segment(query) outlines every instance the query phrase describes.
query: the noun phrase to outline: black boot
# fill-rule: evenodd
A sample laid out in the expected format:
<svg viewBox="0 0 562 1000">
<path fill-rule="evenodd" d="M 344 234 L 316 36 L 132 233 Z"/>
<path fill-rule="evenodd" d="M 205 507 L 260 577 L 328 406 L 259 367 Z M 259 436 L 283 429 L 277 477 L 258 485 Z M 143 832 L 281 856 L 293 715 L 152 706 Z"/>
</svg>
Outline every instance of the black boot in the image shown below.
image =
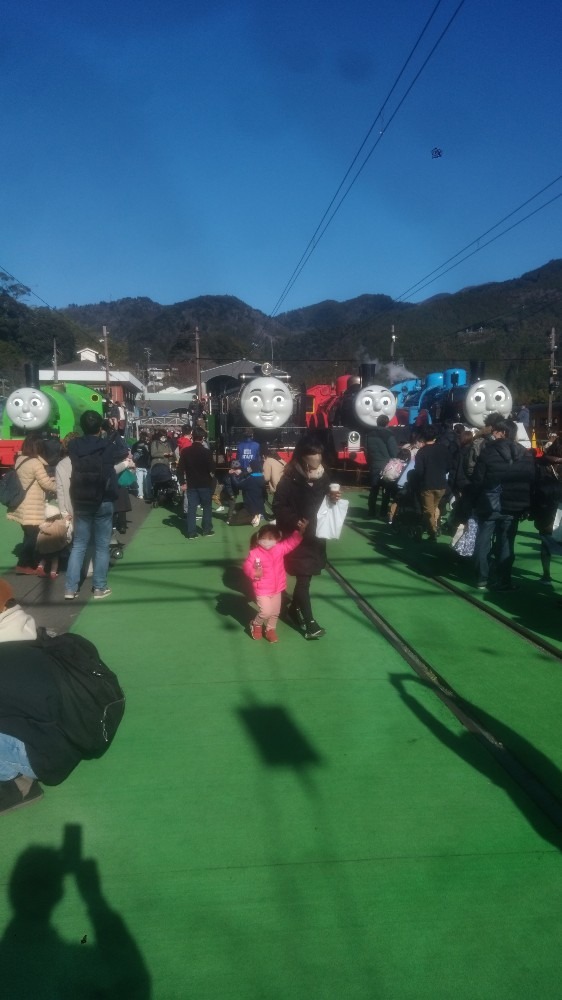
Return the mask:
<svg viewBox="0 0 562 1000">
<path fill-rule="evenodd" d="M 318 639 L 326 634 L 326 630 L 321 627 L 315 620 L 313 620 L 306 624 L 305 635 L 305 639 L 309 640 Z"/>
<path fill-rule="evenodd" d="M 37 780 L 30 779 L 19 776 L 14 779 L 0 782 L 0 814 L 9 812 L 16 809 L 40 800 L 43 796 L 43 791 Z"/>
<path fill-rule="evenodd" d="M 302 613 L 298 607 L 292 602 L 287 609 L 287 616 L 290 622 L 295 626 L 298 631 L 305 632 L 306 626 Z"/>
</svg>

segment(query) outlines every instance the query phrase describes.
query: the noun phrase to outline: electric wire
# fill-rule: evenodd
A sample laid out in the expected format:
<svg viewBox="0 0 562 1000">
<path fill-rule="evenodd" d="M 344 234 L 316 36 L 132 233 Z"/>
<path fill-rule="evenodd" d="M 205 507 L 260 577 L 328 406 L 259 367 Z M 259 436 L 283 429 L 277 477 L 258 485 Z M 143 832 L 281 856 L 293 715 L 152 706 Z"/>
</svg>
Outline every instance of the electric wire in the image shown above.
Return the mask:
<svg viewBox="0 0 562 1000">
<path fill-rule="evenodd" d="M 421 42 L 442 1 L 438 0 L 433 9 L 393 84 L 363 140 L 319 222 L 300 259 L 292 273 L 289 283 L 303 261 L 308 250 L 312 246 L 317 235 L 330 210 L 334 204 L 347 179 L 359 157 L 378 121 L 382 118 L 384 110 Z M 279 299 L 270 315 L 274 316 L 280 301 Z"/>
<path fill-rule="evenodd" d="M 557 195 L 516 222 L 469 253 L 452 265 L 444 270 L 437 276 L 428 281 L 418 289 L 418 293 L 426 287 L 455 268 L 468 259 L 488 246 L 532 217 L 557 200 L 562 197 L 562 192 Z"/>
<path fill-rule="evenodd" d="M 8 277 L 15 281 L 24 288 L 26 289 L 26 294 L 31 294 L 41 302 L 49 309 L 51 310 L 52 308 L 44 299 L 32 290 L 29 286 L 25 285 L 22 281 L 12 274 L 4 267 L 0 263 L 0 271 Z"/>
<path fill-rule="evenodd" d="M 395 298 L 395 301 L 400 302 L 408 295 L 412 293 L 416 294 L 428 285 L 432 283 L 481 249 L 483 249 L 496 239 L 508 232 L 559 198 L 562 195 L 557 195 L 501 233 L 455 263 L 451 263 L 458 257 L 474 246 L 500 226 L 557 183 L 562 180 L 561 174 L 488 229 L 483 233 L 422 278 Z"/>
<path fill-rule="evenodd" d="M 316 230 L 270 314 L 270 318 L 275 316 L 329 227 L 391 124 L 403 105 L 466 1 L 461 0 L 434 44 L 385 125 L 337 203 L 333 206 L 351 170 L 388 101 L 436 11 L 441 1 L 438 1 L 388 95 L 339 187 Z"/>
</svg>

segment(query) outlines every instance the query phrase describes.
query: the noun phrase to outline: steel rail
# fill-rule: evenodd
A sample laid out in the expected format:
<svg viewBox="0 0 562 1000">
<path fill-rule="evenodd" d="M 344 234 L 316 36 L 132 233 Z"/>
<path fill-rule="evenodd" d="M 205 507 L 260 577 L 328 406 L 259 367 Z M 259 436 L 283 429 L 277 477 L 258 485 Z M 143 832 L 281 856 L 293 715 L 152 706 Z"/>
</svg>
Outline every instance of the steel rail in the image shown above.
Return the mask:
<svg viewBox="0 0 562 1000">
<path fill-rule="evenodd" d="M 493 757 L 557 830 L 562 832 L 562 801 L 496 736 L 480 723 L 476 715 L 469 710 L 461 695 L 456 692 L 444 677 L 435 670 L 407 641 L 359 592 L 331 563 L 327 562 L 327 570 L 340 587 L 355 603 L 362 613 L 457 719 Z M 367 537 L 360 529 L 352 529 Z M 520 637 L 527 640 L 525 635 Z M 561 658 L 557 650 L 556 655 Z"/>
</svg>

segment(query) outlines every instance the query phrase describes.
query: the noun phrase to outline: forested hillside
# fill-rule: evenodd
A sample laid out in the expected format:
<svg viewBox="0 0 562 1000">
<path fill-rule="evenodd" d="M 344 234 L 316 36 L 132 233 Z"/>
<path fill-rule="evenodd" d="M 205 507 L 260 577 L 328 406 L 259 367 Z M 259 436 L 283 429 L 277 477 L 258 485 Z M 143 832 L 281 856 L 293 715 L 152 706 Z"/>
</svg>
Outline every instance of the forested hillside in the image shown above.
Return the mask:
<svg viewBox="0 0 562 1000">
<path fill-rule="evenodd" d="M 562 260 L 555 260 L 517 279 L 464 289 L 454 294 L 436 296 L 418 304 L 398 303 L 387 296 L 366 294 L 345 302 L 328 301 L 282 314 L 274 320 L 233 296 L 203 296 L 164 307 L 143 296 L 57 310 L 29 307 L 25 302 L 28 290 L 0 276 L 0 367 L 3 379 L 20 378 L 23 361 L 30 360 L 40 365 L 50 365 L 55 336 L 60 363 L 72 360 L 78 347 L 98 345 L 103 325 L 109 329 L 111 361 L 142 371 L 146 365 L 145 349 L 149 349 L 152 364 L 184 369 L 194 358 L 196 326 L 199 330 L 202 367 L 246 357 L 273 361 L 288 369 L 296 382 L 326 380 L 364 360 L 389 361 L 392 326 L 396 335 L 395 358 L 418 375 L 452 365 L 467 367 L 472 359 L 486 362 L 486 374 L 507 380 L 515 395 L 538 399 L 545 398 L 548 380 L 547 337 L 552 327 L 562 333 Z"/>
</svg>

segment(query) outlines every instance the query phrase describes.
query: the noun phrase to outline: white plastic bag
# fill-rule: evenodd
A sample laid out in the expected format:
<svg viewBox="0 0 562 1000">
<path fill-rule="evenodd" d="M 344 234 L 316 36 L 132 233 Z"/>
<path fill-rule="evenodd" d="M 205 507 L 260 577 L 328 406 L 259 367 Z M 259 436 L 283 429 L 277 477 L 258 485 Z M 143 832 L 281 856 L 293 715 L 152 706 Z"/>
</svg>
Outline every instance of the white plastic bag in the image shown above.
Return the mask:
<svg viewBox="0 0 562 1000">
<path fill-rule="evenodd" d="M 553 524 L 552 536 L 553 540 L 558 542 L 562 542 L 562 506 L 559 505 L 556 512 Z"/>
<path fill-rule="evenodd" d="M 345 499 L 340 499 L 335 503 L 328 502 L 326 497 L 322 502 L 317 515 L 317 520 L 316 537 L 326 539 L 339 539 L 340 537 L 349 505 L 349 501 Z"/>
</svg>

